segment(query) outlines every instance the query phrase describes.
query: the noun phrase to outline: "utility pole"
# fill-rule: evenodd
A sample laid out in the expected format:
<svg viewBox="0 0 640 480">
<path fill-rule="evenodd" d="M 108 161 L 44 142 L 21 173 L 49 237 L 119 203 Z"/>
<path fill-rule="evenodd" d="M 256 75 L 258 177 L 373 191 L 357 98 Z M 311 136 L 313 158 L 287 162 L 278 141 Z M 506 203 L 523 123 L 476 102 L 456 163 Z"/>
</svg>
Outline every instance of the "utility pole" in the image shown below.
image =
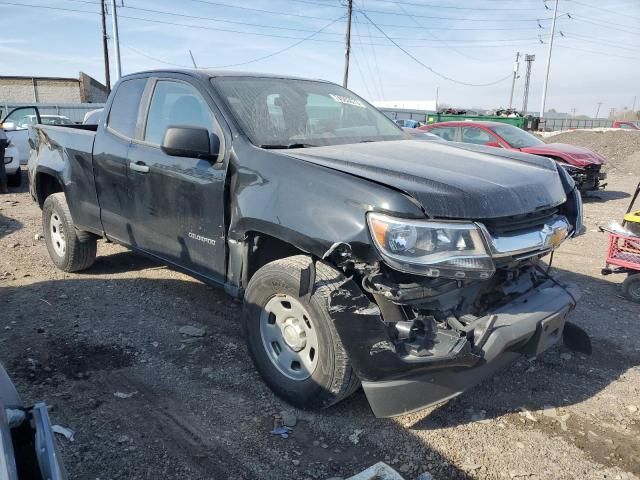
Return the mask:
<svg viewBox="0 0 640 480">
<path fill-rule="evenodd" d="M 557 16 L 558 6 L 559 0 L 555 0 L 554 12 L 553 16 L 552 25 L 547 58 L 545 77 L 543 88 L 541 104 L 540 113 L 540 117 L 543 119 L 546 100 L 549 73 L 551 60 L 552 50 L 555 33 L 555 28 Z"/>
<path fill-rule="evenodd" d="M 110 68 L 109 64 L 108 41 L 108 37 L 106 27 L 106 7 L 105 0 L 101 0 L 101 12 L 102 34 L 102 41 L 104 61 L 105 78 L 105 82 L 107 93 L 110 93 L 111 88 L 110 81 Z"/>
<path fill-rule="evenodd" d="M 519 68 L 519 62 L 520 54 L 521 53 L 517 52 L 515 61 L 513 69 L 513 75 L 511 89 L 509 103 L 509 107 L 507 108 L 512 109 L 514 91 L 517 75 Z"/>
<path fill-rule="evenodd" d="M 528 101 L 530 80 L 532 62 L 535 61 L 535 55 L 525 54 L 524 59 L 526 63 L 526 67 L 525 80 L 523 101 L 522 108 L 522 114 L 525 115 L 527 114 Z"/>
<path fill-rule="evenodd" d="M 349 67 L 349 63 L 351 40 L 351 30 L 352 14 L 353 0 L 347 0 L 347 9 L 348 7 L 347 20 L 346 34 L 345 41 L 345 62 L 344 66 L 343 87 L 347 88 L 348 83 Z"/>
<path fill-rule="evenodd" d="M 438 112 L 438 108 L 439 92 L 439 85 L 436 86 L 436 90 L 435 107 L 436 113 Z"/>
<path fill-rule="evenodd" d="M 594 118 L 598 118 L 600 108 L 603 102 L 599 102 L 597 103 L 598 107 L 597 105 L 597 110 Z"/>
<path fill-rule="evenodd" d="M 112 25 L 113 35 L 114 51 L 116 59 L 116 80 L 119 80 L 122 75 L 121 66 L 121 62 L 119 40 L 118 30 L 117 15 L 116 4 L 115 0 L 111 0 L 112 16 Z"/>
</svg>

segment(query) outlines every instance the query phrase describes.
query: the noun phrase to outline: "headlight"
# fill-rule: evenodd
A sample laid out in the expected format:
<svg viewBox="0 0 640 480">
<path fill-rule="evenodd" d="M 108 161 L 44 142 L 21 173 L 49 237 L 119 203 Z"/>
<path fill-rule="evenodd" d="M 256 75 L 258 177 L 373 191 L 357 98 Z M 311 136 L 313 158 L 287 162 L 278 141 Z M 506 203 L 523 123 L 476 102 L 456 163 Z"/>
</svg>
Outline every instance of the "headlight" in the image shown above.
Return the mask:
<svg viewBox="0 0 640 480">
<path fill-rule="evenodd" d="M 369 228 L 376 247 L 386 262 L 392 267 L 401 271 L 434 277 L 443 277 L 459 279 L 472 278 L 486 279 L 492 276 L 495 271 L 495 265 L 487 250 L 483 235 L 477 226 L 471 223 L 402 219 L 378 213 L 369 213 L 367 217 Z"/>
<path fill-rule="evenodd" d="M 9 157 L 5 156 L 4 159 L 4 164 L 9 164 L 13 161 L 13 157 Z"/>
</svg>

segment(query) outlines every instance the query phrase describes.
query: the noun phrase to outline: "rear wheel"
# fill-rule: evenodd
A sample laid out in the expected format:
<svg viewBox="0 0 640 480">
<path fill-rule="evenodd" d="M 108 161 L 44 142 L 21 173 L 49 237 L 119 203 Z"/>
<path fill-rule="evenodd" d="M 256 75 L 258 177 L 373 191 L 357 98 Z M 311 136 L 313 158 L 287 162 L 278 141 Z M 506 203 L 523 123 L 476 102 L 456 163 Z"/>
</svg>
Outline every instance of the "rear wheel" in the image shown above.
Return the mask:
<svg viewBox="0 0 640 480">
<path fill-rule="evenodd" d="M 640 303 L 640 272 L 635 274 L 630 274 L 625 280 L 622 285 L 623 293 L 626 298 L 637 303 Z"/>
<path fill-rule="evenodd" d="M 96 256 L 96 236 L 90 233 L 76 230 L 74 226 L 64 193 L 54 193 L 45 200 L 43 208 L 43 225 L 45 240 L 50 257 L 55 265 L 60 269 L 66 272 L 80 271 L 90 267 L 94 263 Z"/>
<path fill-rule="evenodd" d="M 311 258 L 304 256 L 295 256 L 271 262 L 257 271 L 252 278 L 245 293 L 244 308 L 244 328 L 248 346 L 256 368 L 273 391 L 289 403 L 300 408 L 324 408 L 336 403 L 353 393 L 359 387 L 359 381 L 352 367 L 329 314 L 329 295 L 343 279 L 341 273 L 320 262 L 316 263 L 316 281 L 310 296 L 300 296 L 301 271 L 308 267 Z"/>
</svg>

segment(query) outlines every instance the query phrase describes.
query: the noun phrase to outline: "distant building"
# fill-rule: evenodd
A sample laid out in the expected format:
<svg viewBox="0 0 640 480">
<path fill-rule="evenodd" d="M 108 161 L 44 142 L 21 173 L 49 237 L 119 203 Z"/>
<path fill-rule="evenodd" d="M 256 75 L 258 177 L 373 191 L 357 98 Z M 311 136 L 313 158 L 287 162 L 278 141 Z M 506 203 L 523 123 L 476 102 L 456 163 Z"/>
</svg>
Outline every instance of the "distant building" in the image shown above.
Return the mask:
<svg viewBox="0 0 640 480">
<path fill-rule="evenodd" d="M 375 101 L 371 102 L 375 107 L 383 109 L 397 109 L 419 111 L 436 111 L 436 100 L 419 100 L 415 101 L 409 100 L 400 100 L 398 101 Z"/>
<path fill-rule="evenodd" d="M 106 87 L 95 79 L 80 71 L 78 78 L 45 77 L 17 76 L 0 76 L 0 104 L 21 103 L 62 103 L 66 104 L 73 103 L 104 103 L 108 95 Z"/>
</svg>

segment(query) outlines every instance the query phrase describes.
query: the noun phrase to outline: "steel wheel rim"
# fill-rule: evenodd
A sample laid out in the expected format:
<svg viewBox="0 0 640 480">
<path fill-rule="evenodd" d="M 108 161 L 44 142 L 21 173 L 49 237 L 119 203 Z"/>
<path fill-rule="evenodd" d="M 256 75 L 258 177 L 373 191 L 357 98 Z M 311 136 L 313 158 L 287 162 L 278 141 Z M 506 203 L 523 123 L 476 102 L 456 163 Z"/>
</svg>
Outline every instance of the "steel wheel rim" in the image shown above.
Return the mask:
<svg viewBox="0 0 640 480">
<path fill-rule="evenodd" d="M 59 214 L 56 212 L 52 212 L 50 219 L 50 230 L 51 242 L 55 252 L 58 256 L 63 257 L 66 251 L 66 241 L 63 222 L 62 221 Z"/>
<path fill-rule="evenodd" d="M 314 323 L 303 305 L 295 298 L 288 295 L 276 295 L 269 300 L 261 312 L 260 323 L 260 330 L 263 347 L 273 365 L 281 373 L 288 378 L 295 381 L 303 381 L 310 377 L 314 372 L 318 362 L 318 338 Z"/>
</svg>

